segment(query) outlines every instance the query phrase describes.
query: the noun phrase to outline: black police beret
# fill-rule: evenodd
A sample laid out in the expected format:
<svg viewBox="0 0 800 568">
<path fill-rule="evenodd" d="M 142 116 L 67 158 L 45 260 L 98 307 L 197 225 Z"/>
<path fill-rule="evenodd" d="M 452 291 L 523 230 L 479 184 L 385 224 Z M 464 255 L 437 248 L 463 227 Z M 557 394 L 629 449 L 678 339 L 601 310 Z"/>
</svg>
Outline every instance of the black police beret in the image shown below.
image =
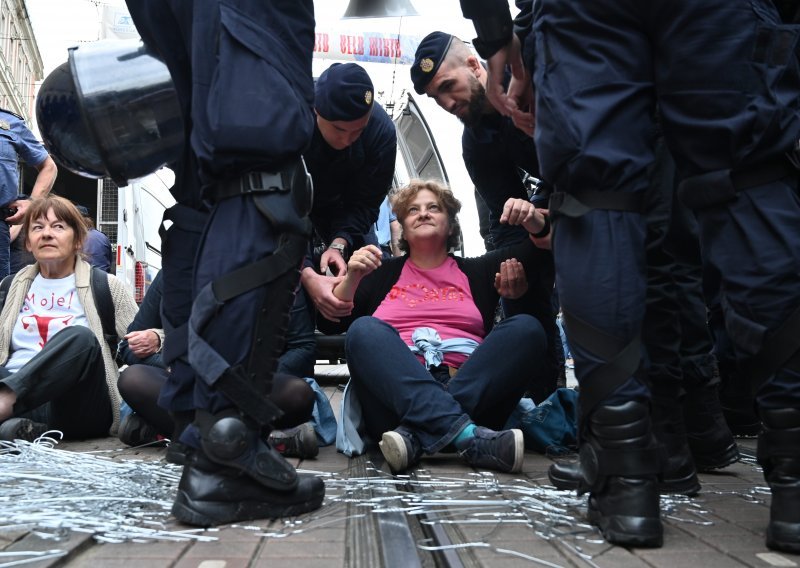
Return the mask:
<svg viewBox="0 0 800 568">
<path fill-rule="evenodd" d="M 354 63 L 335 63 L 323 72 L 318 79 L 315 86 L 315 107 L 320 116 L 329 121 L 350 121 L 360 119 L 371 110 L 374 98 L 373 84 L 367 72 L 360 66 Z"/>
<path fill-rule="evenodd" d="M 76 205 L 76 208 L 81 215 L 85 217 L 86 217 L 90 216 L 88 208 L 82 205 Z"/>
<path fill-rule="evenodd" d="M 420 42 L 415 54 L 415 59 L 411 69 L 411 77 L 415 91 L 419 94 L 423 94 L 426 86 L 430 82 L 437 72 L 448 51 L 455 36 L 442 32 L 437 31 L 429 34 Z"/>
</svg>

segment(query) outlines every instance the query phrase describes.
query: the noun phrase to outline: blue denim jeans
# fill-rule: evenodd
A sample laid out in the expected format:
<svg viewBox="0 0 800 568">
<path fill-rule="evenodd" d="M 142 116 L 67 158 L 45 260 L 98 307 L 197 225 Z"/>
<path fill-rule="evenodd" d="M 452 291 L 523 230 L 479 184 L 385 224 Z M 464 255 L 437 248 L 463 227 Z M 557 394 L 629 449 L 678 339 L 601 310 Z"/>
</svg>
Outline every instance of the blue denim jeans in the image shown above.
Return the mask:
<svg viewBox="0 0 800 568">
<path fill-rule="evenodd" d="M 544 331 L 539 321 L 528 314 L 511 316 L 495 326 L 453 377 L 443 382 L 438 381 L 412 353 L 395 328 L 376 318 L 369 316 L 357 319 L 348 329 L 346 339 L 346 356 L 351 376 L 351 383 L 360 402 L 368 436 L 374 440 L 380 439 L 382 433 L 402 425 L 417 435 L 426 453 L 436 453 L 449 444 L 464 426 L 471 422 L 497 430 L 502 428 L 530 382 L 543 367 L 538 363 L 544 357 L 547 344 Z"/>
</svg>

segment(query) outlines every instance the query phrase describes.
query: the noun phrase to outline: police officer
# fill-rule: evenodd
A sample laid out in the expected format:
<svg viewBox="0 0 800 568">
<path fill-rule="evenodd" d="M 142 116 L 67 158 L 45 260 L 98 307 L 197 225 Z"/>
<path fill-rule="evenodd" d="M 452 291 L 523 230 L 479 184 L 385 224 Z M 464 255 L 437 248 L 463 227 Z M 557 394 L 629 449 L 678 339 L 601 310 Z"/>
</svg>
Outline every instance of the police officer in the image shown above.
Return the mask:
<svg viewBox="0 0 800 568">
<path fill-rule="evenodd" d="M 481 54 L 490 59 L 489 97 L 511 114 L 522 103 L 524 76 L 521 53 L 535 54 L 536 142 L 544 176 L 557 190 L 551 200 L 558 285 L 581 385 L 581 462 L 589 493 L 589 518 L 611 542 L 632 546 L 661 546 L 663 538 L 656 481 L 660 452 L 651 432 L 647 389 L 640 379 L 641 359 L 640 339 L 645 294 L 643 192 L 648 188 L 647 169 L 653 159 L 652 116 L 657 103 L 663 116 L 665 136 L 682 178 L 679 194 L 683 202 L 696 211 L 705 259 L 721 272 L 726 324 L 740 356 L 747 360 L 758 386 L 757 401 L 765 429 L 759 439 L 758 457 L 773 495 L 766 542 L 770 548 L 800 552 L 800 205 L 795 147 L 800 133 L 800 73 L 796 51 L 800 29 L 782 24 L 773 4 L 765 0 L 713 0 L 702 3 L 552 0 L 520 1 L 533 32 L 514 36 L 506 2 L 461 0 L 465 15 L 475 20 Z M 504 62 L 510 61 L 520 84 L 511 85 L 505 98 L 500 76 Z"/>
<path fill-rule="evenodd" d="M 31 194 L 33 198 L 43 197 L 49 193 L 58 174 L 56 165 L 43 146 L 26 126 L 21 116 L 0 108 L 0 205 L 5 222 L 0 222 L 0 278 L 7 276 L 10 271 L 10 225 L 15 225 L 21 222 L 28 204 L 26 199 L 18 199 L 19 187 L 19 172 L 18 163 L 20 158 L 27 164 L 36 168 L 38 172 Z"/>
<path fill-rule="evenodd" d="M 351 305 L 334 297 L 331 290 L 337 279 L 324 276 L 328 270 L 338 278 L 344 277 L 347 269 L 346 254 L 367 244 L 365 239 L 379 215 L 380 206 L 390 189 L 396 160 L 397 144 L 394 124 L 384 109 L 374 101 L 373 83 L 365 70 L 356 63 L 335 63 L 321 74 L 315 85 L 315 126 L 311 145 L 304 157 L 314 184 L 314 200 L 311 217 L 314 230 L 327 247 L 319 260 L 319 273 L 310 257 L 304 263 L 301 279 L 314 304 L 323 316 L 333 319 L 350 314 Z"/>
<path fill-rule="evenodd" d="M 522 175 L 526 173 L 535 177 L 540 177 L 534 142 L 529 133 L 522 131 L 507 117 L 499 113 L 485 95 L 486 70 L 481 62 L 458 37 L 437 30 L 428 35 L 419 43 L 410 72 L 415 91 L 433 98 L 440 107 L 459 118 L 464 124 L 462 139 L 462 150 L 465 165 L 477 192 L 489 210 L 491 243 L 494 248 L 509 246 L 528 238 L 527 232 L 520 226 L 511 226 L 499 223 L 504 205 L 509 198 L 529 199 Z M 563 370 L 563 351 L 551 301 L 554 279 L 553 256 L 549 251 L 537 249 L 536 261 L 539 265 L 540 282 L 529 284 L 526 311 L 543 323 L 548 339 L 548 357 L 546 363 L 550 369 L 548 381 L 539 381 L 529 386 L 529 394 L 539 403 L 555 390 L 560 366 Z"/>
<path fill-rule="evenodd" d="M 172 513 L 181 521 L 197 525 L 212 525 L 256 518 L 272 518 L 301 513 L 321 506 L 325 485 L 316 476 L 299 474 L 265 441 L 280 411 L 269 398 L 272 378 L 310 229 L 306 216 L 310 205 L 310 184 L 300 155 L 307 147 L 313 134 L 311 59 L 314 37 L 313 3 L 307 0 L 264 3 L 254 0 L 231 3 L 216 0 L 128 2 L 128 7 L 146 44 L 163 58 L 172 76 L 183 113 L 186 138 L 183 157 L 175 164 L 176 182 L 172 190 L 181 207 L 169 214 L 178 221 L 168 230 L 163 247 L 165 318 L 179 329 L 165 340 L 165 359 L 177 358 L 179 373 L 172 372 L 161 398 L 174 413 L 194 409 L 194 419 L 179 438 L 192 452 L 185 464 Z"/>
<path fill-rule="evenodd" d="M 459 37 L 436 30 L 428 35 L 419 43 L 410 72 L 415 91 L 433 98 L 440 107 L 460 119 L 464 125 L 462 144 L 464 163 L 477 190 L 489 209 L 493 246 L 500 247 L 513 244 L 528 236 L 520 226 L 501 225 L 498 221 L 507 198 L 529 199 L 519 170 L 540 178 L 534 143 L 530 135 L 517 128 L 510 119 L 499 113 L 485 96 L 486 68 Z"/>
</svg>

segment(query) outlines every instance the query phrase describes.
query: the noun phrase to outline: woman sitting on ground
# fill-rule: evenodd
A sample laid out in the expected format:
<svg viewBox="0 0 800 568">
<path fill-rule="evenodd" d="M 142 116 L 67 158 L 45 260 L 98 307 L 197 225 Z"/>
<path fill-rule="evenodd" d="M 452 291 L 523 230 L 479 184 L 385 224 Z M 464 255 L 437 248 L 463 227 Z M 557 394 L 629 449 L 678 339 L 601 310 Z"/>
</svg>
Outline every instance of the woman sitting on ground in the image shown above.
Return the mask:
<svg viewBox="0 0 800 568">
<path fill-rule="evenodd" d="M 49 196 L 32 202 L 24 217 L 22 233 L 27 248 L 35 258 L 35 264 L 25 267 L 12 280 L 0 319 L 0 439 L 10 440 L 18 438 L 31 440 L 49 429 L 59 430 L 68 438 L 78 439 L 116 435 L 120 419 L 120 397 L 116 386 L 118 371 L 110 346 L 105 337 L 90 283 L 91 266 L 79 255 L 87 231 L 81 215 L 70 201 L 56 196 Z M 123 337 L 137 310 L 132 294 L 113 275 L 103 274 L 107 277 L 114 307 L 115 327 L 118 338 Z"/>
<path fill-rule="evenodd" d="M 424 453 L 431 454 L 453 446 L 471 465 L 509 472 L 520 471 L 525 450 L 520 430 L 500 431 L 520 399 L 545 354 L 546 338 L 540 322 L 528 314 L 513 315 L 514 301 L 523 295 L 538 266 L 532 260 L 536 247 L 530 240 L 474 258 L 459 258 L 447 253 L 459 244 L 460 229 L 457 217 L 461 205 L 449 189 L 436 182 L 415 180 L 392 197 L 393 208 L 402 227 L 401 247 L 408 255 L 381 262 L 381 251 L 372 245 L 361 248 L 352 255 L 345 278 L 332 291 L 340 299 L 353 302 L 353 314 L 337 323 L 320 319 L 318 325 L 325 333 L 338 333 L 347 328 L 346 357 L 351 374 L 351 386 L 361 405 L 367 436 L 380 442 L 380 449 L 393 472 L 401 472 L 416 464 Z M 538 233 L 545 225 L 543 217 L 528 201 L 511 198 L 506 204 L 501 222 L 523 225 L 530 233 Z M 500 296 L 508 299 L 506 320 L 494 325 L 495 309 Z"/>
</svg>

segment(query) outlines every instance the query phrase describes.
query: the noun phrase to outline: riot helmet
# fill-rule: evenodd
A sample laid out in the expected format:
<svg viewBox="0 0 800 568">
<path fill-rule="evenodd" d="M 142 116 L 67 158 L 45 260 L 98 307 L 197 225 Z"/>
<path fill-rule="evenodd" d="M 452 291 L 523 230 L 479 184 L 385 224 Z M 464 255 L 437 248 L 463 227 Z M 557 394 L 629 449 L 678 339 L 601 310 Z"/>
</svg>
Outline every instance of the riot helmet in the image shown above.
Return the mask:
<svg viewBox="0 0 800 568">
<path fill-rule="evenodd" d="M 177 160 L 184 142 L 184 129 L 177 94 L 166 65 L 138 40 L 104 40 L 70 48 L 68 60 L 50 73 L 43 83 L 37 99 L 36 114 L 44 144 L 56 162 L 78 175 L 95 178 L 110 176 L 117 185 L 123 186 Z"/>
</svg>

